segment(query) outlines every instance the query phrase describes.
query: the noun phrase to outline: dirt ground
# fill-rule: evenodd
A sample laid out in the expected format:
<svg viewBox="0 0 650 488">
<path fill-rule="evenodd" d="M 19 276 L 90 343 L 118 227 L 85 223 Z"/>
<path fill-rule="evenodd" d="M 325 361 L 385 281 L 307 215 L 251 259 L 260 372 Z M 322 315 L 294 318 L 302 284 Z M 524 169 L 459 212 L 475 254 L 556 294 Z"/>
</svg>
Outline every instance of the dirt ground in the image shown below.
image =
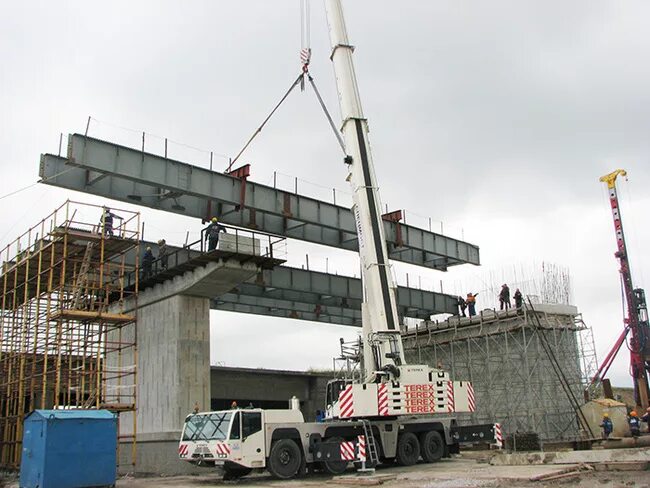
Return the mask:
<svg viewBox="0 0 650 488">
<path fill-rule="evenodd" d="M 471 459 L 454 458 L 431 464 L 421 464 L 411 467 L 389 467 L 378 469 L 374 475 L 364 476 L 358 475 L 351 469 L 346 475 L 335 477 L 320 475 L 311 475 L 300 479 L 289 481 L 273 480 L 270 476 L 256 475 L 236 481 L 223 481 L 216 473 L 193 477 L 120 479 L 117 486 L 123 488 L 142 488 L 157 487 L 180 488 L 195 488 L 209 486 L 239 486 L 243 488 L 262 487 L 311 487 L 316 488 L 338 486 L 344 487 L 367 486 L 380 486 L 388 488 L 413 488 L 417 487 L 436 488 L 473 488 L 490 487 L 527 488 L 548 486 L 574 488 L 613 487 L 620 488 L 627 487 L 650 488 L 650 471 L 596 472 L 585 472 L 576 477 L 546 482 L 529 481 L 531 477 L 558 472 L 567 466 L 528 465 L 524 466 L 494 466 Z"/>
<path fill-rule="evenodd" d="M 117 488 L 204 488 L 210 486 L 233 486 L 245 488 L 262 487 L 338 487 L 379 486 L 390 488 L 413 488 L 417 487 L 436 488 L 477 488 L 488 487 L 529 488 L 547 486 L 573 488 L 625 488 L 629 487 L 642 488 L 650 488 L 650 471 L 582 471 L 578 476 L 550 481 L 530 481 L 530 477 L 557 472 L 568 467 L 555 465 L 493 466 L 473 459 L 453 458 L 433 464 L 421 464 L 411 467 L 389 467 L 378 469 L 374 475 L 358 476 L 352 468 L 346 475 L 334 477 L 322 475 L 311 475 L 297 480 L 285 481 L 274 480 L 268 475 L 258 474 L 236 481 L 223 481 L 217 472 L 206 469 L 206 474 L 198 476 L 153 477 L 145 478 L 120 478 L 117 483 Z M 8 488 L 18 488 L 18 482 L 10 481 L 4 485 Z"/>
</svg>

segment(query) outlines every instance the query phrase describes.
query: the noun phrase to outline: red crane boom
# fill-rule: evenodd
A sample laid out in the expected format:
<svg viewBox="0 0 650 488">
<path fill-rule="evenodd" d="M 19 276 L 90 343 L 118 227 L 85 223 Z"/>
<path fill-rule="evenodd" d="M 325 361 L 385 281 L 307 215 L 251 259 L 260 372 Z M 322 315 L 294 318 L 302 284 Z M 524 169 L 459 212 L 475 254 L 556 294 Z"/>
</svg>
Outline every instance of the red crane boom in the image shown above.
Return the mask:
<svg viewBox="0 0 650 488">
<path fill-rule="evenodd" d="M 624 320 L 625 331 L 619 337 L 614 346 L 603 362 L 594 378 L 594 382 L 599 381 L 606 373 L 626 337 L 629 336 L 628 347 L 630 351 L 630 372 L 633 378 L 636 405 L 644 409 L 649 406 L 650 390 L 648 379 L 648 370 L 650 366 L 650 330 L 644 290 L 639 288 L 635 289 L 633 285 L 621 214 L 616 187 L 616 180 L 618 176 L 626 176 L 626 170 L 618 169 L 602 177 L 599 180 L 607 184 L 617 243 L 617 250 L 614 256 L 619 260 L 622 285 L 625 299 L 626 316 Z"/>
</svg>

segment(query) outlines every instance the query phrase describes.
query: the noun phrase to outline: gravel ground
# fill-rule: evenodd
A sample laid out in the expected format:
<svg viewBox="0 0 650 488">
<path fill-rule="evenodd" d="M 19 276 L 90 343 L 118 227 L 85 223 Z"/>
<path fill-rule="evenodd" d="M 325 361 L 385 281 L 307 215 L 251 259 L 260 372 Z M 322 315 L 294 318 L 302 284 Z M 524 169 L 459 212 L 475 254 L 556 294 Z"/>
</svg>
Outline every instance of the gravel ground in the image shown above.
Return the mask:
<svg viewBox="0 0 650 488">
<path fill-rule="evenodd" d="M 196 488 L 207 486 L 239 486 L 243 488 L 258 487 L 311 487 L 316 488 L 338 486 L 344 487 L 367 486 L 380 486 L 388 488 L 413 488 L 417 487 L 436 488 L 477 488 L 490 487 L 527 488 L 549 486 L 564 486 L 572 488 L 614 487 L 618 488 L 627 487 L 650 488 L 650 471 L 604 472 L 585 472 L 574 478 L 567 478 L 550 482 L 533 482 L 528 479 L 535 476 L 557 472 L 567 466 L 528 465 L 524 466 L 494 466 L 472 459 L 455 458 L 446 460 L 433 464 L 421 464 L 411 467 L 389 467 L 377 470 L 374 475 L 358 477 L 352 469 L 346 476 L 333 477 L 322 475 L 312 475 L 296 480 L 288 481 L 277 481 L 264 474 L 260 474 L 236 481 L 224 481 L 216 474 L 193 477 L 186 477 L 123 479 L 118 482 L 118 488 L 147 488 L 151 487 Z"/>
<path fill-rule="evenodd" d="M 388 488 L 479 488 L 488 487 L 531 488 L 535 487 L 600 488 L 650 488 L 650 471 L 595 472 L 591 471 L 582 472 L 577 477 L 545 482 L 533 482 L 528 479 L 535 476 L 557 472 L 567 466 L 532 465 L 520 466 L 493 466 L 473 459 L 453 458 L 433 464 L 421 464 L 411 467 L 390 467 L 378 469 L 374 475 L 358 477 L 352 469 L 344 476 L 334 477 L 322 475 L 311 475 L 300 479 L 288 481 L 278 481 L 265 474 L 255 474 L 237 481 L 223 481 L 216 472 L 206 471 L 206 475 L 194 476 L 133 478 L 129 477 L 118 479 L 117 488 L 199 488 L 212 486 L 252 488 L 257 487 L 311 487 L 315 488 L 334 487 L 380 486 Z M 0 486 L 10 488 L 19 488 L 16 479 L 0 478 Z"/>
</svg>

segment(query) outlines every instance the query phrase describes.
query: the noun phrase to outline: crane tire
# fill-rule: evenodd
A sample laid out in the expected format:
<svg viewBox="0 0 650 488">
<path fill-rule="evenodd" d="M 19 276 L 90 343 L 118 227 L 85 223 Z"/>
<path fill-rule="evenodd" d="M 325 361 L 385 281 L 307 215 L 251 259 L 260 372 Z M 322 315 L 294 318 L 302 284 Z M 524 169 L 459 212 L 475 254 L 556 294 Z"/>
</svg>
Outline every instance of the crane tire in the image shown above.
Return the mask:
<svg viewBox="0 0 650 488">
<path fill-rule="evenodd" d="M 345 472 L 347 469 L 349 462 L 342 460 L 337 460 L 335 461 L 323 461 L 322 464 L 323 467 L 326 472 L 333 475 L 339 475 Z M 344 442 L 344 439 L 339 437 L 325 439 L 329 442 L 339 443 Z"/>
<path fill-rule="evenodd" d="M 302 454 L 300 448 L 293 439 L 281 439 L 274 442 L 268 459 L 267 468 L 273 477 L 280 479 L 290 479 L 295 477 L 298 473 L 302 465 Z"/>
<path fill-rule="evenodd" d="M 442 435 L 437 431 L 428 431 L 420 434 L 420 439 L 421 454 L 424 461 L 428 463 L 432 463 L 440 460 L 444 456 L 445 450 L 445 445 Z"/>
<path fill-rule="evenodd" d="M 420 444 L 416 435 L 411 432 L 404 432 L 398 436 L 396 459 L 399 465 L 404 466 L 410 466 L 416 464 L 420 456 Z"/>
</svg>

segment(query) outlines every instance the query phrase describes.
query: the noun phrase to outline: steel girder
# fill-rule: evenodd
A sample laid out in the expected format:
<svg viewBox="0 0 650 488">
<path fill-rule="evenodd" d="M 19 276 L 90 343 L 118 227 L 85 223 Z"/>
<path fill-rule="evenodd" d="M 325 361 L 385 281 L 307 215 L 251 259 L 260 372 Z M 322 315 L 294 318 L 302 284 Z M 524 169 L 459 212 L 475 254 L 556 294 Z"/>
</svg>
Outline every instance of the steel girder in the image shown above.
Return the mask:
<svg viewBox="0 0 650 488">
<path fill-rule="evenodd" d="M 211 302 L 212 309 L 299 319 L 345 325 L 361 326 L 362 283 L 359 278 L 297 268 L 283 265 L 261 271 L 251 280 L 241 283 L 226 293 L 216 296 Z M 400 317 L 427 319 L 432 315 L 443 313 L 457 313 L 456 297 L 440 293 L 407 287 L 397 286 L 397 304 Z M 170 266 L 181 265 L 190 258 L 198 256 L 199 252 L 190 250 L 185 253 L 174 254 L 180 247 L 168 245 L 168 253 L 178 257 L 169 261 Z M 157 242 L 141 241 L 142 247 L 151 247 L 155 256 L 159 255 Z M 125 258 L 128 263 L 136 262 L 133 252 L 125 254 Z"/>
<path fill-rule="evenodd" d="M 69 135 L 67 159 L 48 154 L 41 155 L 40 175 L 44 183 L 193 217 L 205 219 L 217 214 L 224 223 L 353 251 L 358 250 L 355 223 L 351 209 L 312 198 L 263 185 L 145 152 L 77 134 Z M 467 263 L 479 265 L 479 246 L 400 223 L 384 221 L 390 259 L 445 271 L 449 266 Z M 400 225 L 402 246 L 398 246 L 397 230 Z"/>
<path fill-rule="evenodd" d="M 283 266 L 279 266 L 271 270 L 265 270 L 258 275 L 256 279 L 239 285 L 229 292 L 216 298 L 212 304 L 212 308 L 217 309 L 334 323 L 345 325 L 361 326 L 361 310 L 362 292 L 360 279 Z M 457 309 L 456 298 L 452 296 L 413 288 L 398 287 L 397 292 L 398 314 L 402 317 L 428 319 L 432 315 L 440 313 L 455 313 Z"/>
</svg>

